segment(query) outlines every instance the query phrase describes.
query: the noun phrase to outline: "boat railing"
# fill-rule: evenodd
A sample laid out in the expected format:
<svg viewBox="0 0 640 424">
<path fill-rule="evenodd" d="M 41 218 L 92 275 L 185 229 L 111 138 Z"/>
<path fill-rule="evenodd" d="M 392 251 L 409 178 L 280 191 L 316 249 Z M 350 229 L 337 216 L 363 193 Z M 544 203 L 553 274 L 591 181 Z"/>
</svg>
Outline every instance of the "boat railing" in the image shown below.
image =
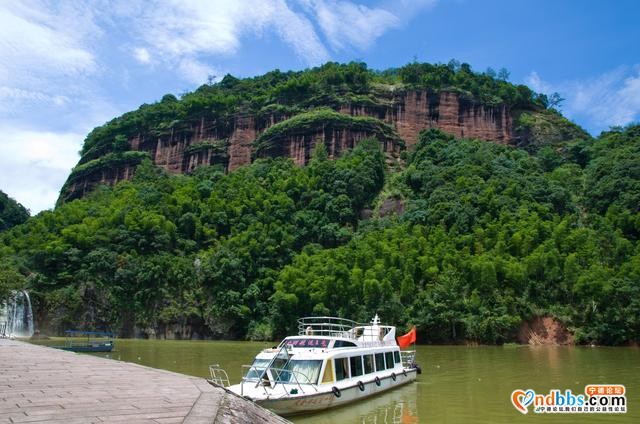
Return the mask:
<svg viewBox="0 0 640 424">
<path fill-rule="evenodd" d="M 320 317 L 306 317 L 298 319 L 298 336 L 317 336 L 343 338 L 357 342 L 359 346 L 372 347 L 395 345 L 395 337 L 385 341 L 385 337 L 391 332 L 394 331 L 394 327 L 380 324 L 377 317 L 373 320 L 371 324 L 363 324 L 347 319 L 334 317 L 322 316 Z"/>
<path fill-rule="evenodd" d="M 305 317 L 298 319 L 298 335 L 303 336 L 303 335 L 310 336 L 312 335 L 317 336 L 340 337 L 354 339 L 356 338 L 354 328 L 363 325 L 348 319 L 334 317 L 320 316 L 318 317 Z"/>
<path fill-rule="evenodd" d="M 358 338 L 358 347 L 368 348 L 369 347 L 393 346 L 397 344 L 395 340 L 379 340 L 373 336 L 369 337 L 366 336 Z M 364 338 L 364 341 L 361 340 Z"/>
<path fill-rule="evenodd" d="M 279 384 L 295 384 L 303 394 L 305 392 L 302 385 L 313 387 L 317 393 L 316 382 L 312 381 L 308 375 L 300 371 L 283 368 L 278 368 L 272 367 L 266 368 L 262 366 L 244 365 L 242 367 L 241 393 L 243 396 L 243 386 L 245 382 L 257 383 L 262 386 L 266 394 L 268 394 L 268 388 L 274 389 Z M 248 377 L 251 373 L 254 377 Z M 286 391 L 287 397 L 290 393 Z"/>
<path fill-rule="evenodd" d="M 219 364 L 211 364 L 209 367 L 211 378 L 211 382 L 218 385 L 223 387 L 227 387 L 231 384 L 227 372 L 222 368 L 221 368 Z"/>
</svg>

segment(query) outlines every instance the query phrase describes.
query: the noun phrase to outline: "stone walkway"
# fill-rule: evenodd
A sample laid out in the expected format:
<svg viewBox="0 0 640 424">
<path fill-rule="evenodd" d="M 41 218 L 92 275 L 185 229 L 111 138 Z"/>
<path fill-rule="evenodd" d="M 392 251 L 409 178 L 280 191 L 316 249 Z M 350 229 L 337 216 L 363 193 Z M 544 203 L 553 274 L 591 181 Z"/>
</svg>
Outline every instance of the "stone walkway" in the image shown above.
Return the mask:
<svg viewBox="0 0 640 424">
<path fill-rule="evenodd" d="M 64 351 L 12 340 L 0 339 L 0 424 L 9 423 L 38 422 L 71 424 L 78 423 L 185 423 L 189 424 L 210 423 L 288 423 L 284 419 L 240 397 L 221 388 L 211 386 L 204 379 L 151 368 L 135 364 Z"/>
</svg>

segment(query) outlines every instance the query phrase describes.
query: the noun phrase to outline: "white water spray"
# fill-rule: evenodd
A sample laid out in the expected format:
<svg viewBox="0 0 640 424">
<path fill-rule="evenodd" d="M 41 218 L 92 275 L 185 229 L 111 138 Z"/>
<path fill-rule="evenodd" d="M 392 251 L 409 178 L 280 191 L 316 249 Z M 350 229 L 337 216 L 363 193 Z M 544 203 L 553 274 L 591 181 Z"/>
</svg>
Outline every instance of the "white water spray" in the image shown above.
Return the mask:
<svg viewBox="0 0 640 424">
<path fill-rule="evenodd" d="M 0 335 L 7 337 L 30 337 L 34 334 L 33 313 L 29 295 L 27 291 L 20 291 L 14 293 L 7 301 L 4 305 L 0 305 Z"/>
</svg>

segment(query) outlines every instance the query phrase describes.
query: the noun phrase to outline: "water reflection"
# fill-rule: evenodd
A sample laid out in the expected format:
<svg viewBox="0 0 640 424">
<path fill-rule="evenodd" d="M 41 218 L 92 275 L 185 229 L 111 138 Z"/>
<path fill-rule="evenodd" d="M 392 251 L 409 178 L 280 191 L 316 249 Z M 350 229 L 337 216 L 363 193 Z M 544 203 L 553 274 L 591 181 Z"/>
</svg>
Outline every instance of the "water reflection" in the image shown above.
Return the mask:
<svg viewBox="0 0 640 424">
<path fill-rule="evenodd" d="M 437 423 L 444 422 L 503 423 L 544 421 L 545 424 L 575 422 L 581 423 L 618 422 L 622 419 L 632 422 L 640 422 L 640 348 L 623 348 L 559 346 L 509 346 L 417 346 L 417 358 L 424 372 L 416 382 L 381 395 L 315 414 L 290 418 L 295 424 L 316 423 L 344 424 L 369 423 Z M 240 381 L 241 365 L 250 363 L 258 351 L 273 344 L 250 342 L 143 340 L 120 340 L 116 340 L 116 349 L 108 357 L 195 376 L 208 377 L 208 364 L 220 363 L 227 371 L 232 382 Z M 551 415 L 541 417 L 534 414 L 523 415 L 511 405 L 510 396 L 514 389 L 532 389 L 539 393 L 547 393 L 552 389 L 569 389 L 574 393 L 582 393 L 586 384 L 622 384 L 626 386 L 629 407 L 626 416 L 596 414 L 579 416 Z M 41 343 L 60 344 L 59 340 L 49 340 Z"/>
<path fill-rule="evenodd" d="M 296 424 L 328 424 L 349 423 L 372 424 L 415 424 L 420 422 L 417 407 L 418 384 L 412 383 L 383 394 L 362 400 L 337 408 L 313 414 L 288 418 Z"/>
</svg>

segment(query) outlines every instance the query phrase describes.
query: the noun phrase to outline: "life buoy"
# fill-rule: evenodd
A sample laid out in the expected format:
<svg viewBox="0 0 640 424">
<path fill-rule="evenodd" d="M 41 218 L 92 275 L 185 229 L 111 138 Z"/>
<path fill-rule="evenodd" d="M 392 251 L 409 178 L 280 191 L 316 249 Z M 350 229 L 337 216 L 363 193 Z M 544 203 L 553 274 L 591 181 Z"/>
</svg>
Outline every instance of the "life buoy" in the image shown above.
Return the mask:
<svg viewBox="0 0 640 424">
<path fill-rule="evenodd" d="M 392 380 L 395 381 L 396 381 L 396 374 L 392 372 L 391 375 Z"/>
<path fill-rule="evenodd" d="M 407 375 L 407 373 L 405 369 L 403 369 L 403 374 L 405 378 Z"/>
<path fill-rule="evenodd" d="M 375 378 L 375 384 L 378 386 L 382 385 L 381 384 L 380 378 L 377 375 Z"/>
<path fill-rule="evenodd" d="M 332 389 L 333 394 L 338 398 L 342 397 L 341 396 L 341 392 L 340 389 L 335 386 L 333 386 Z"/>
<path fill-rule="evenodd" d="M 358 381 L 357 385 L 360 390 L 360 391 L 364 391 L 365 390 L 365 386 L 363 382 L 362 381 Z"/>
</svg>

